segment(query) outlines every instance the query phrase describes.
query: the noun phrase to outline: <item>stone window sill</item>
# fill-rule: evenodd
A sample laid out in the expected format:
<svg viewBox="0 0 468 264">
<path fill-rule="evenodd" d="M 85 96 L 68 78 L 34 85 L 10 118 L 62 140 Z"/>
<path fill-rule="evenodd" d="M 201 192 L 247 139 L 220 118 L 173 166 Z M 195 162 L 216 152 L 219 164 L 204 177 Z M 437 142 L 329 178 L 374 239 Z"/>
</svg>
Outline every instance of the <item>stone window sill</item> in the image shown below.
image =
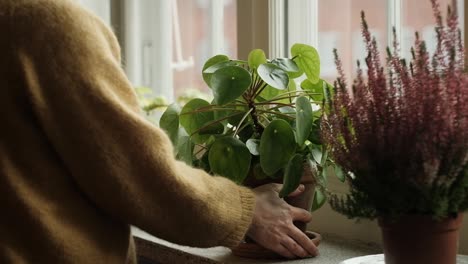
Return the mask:
<svg viewBox="0 0 468 264">
<path fill-rule="evenodd" d="M 254 260 L 241 258 L 234 256 L 228 248 L 221 247 L 217 247 L 205 249 L 182 246 L 178 245 L 159 239 L 133 227 L 132 231 L 137 247 L 137 251 L 140 258 L 140 264 L 164 263 L 210 264 L 225 263 L 241 264 L 242 263 L 259 263 L 278 264 L 282 263 L 301 264 L 309 263 L 332 264 L 336 264 L 350 258 L 366 255 L 377 254 L 382 252 L 381 248 L 377 245 L 358 241 L 354 241 L 347 239 L 343 239 L 334 235 L 322 234 L 323 240 L 319 247 L 320 255 L 315 258 L 285 261 L 286 260 Z"/>
</svg>

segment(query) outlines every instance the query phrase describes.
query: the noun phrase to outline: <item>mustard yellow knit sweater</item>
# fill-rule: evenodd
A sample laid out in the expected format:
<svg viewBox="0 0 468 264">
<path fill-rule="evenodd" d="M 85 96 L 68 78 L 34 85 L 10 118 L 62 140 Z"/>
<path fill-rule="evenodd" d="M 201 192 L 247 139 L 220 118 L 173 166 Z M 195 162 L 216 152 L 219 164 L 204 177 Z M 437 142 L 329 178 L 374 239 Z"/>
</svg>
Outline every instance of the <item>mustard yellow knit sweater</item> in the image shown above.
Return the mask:
<svg viewBox="0 0 468 264">
<path fill-rule="evenodd" d="M 130 225 L 134 225 L 158 237 L 181 244 L 203 247 L 219 245 L 235 246 L 244 235 L 251 221 L 254 199 L 253 192 L 220 177 L 214 177 L 174 160 L 171 143 L 163 132 L 141 117 L 132 87 L 121 68 L 119 46 L 114 35 L 100 20 L 69 0 L 0 0 L 0 263 L 81 263 L 135 263 L 135 251 L 130 234 Z"/>
</svg>

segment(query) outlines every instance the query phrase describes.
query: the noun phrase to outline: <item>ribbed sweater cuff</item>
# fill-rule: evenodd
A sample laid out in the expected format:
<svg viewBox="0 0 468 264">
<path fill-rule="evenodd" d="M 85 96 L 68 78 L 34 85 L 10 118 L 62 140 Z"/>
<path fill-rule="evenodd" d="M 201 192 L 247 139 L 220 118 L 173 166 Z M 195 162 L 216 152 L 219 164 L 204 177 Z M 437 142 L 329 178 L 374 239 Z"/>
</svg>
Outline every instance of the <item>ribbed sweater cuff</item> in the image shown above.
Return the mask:
<svg viewBox="0 0 468 264">
<path fill-rule="evenodd" d="M 234 231 L 227 236 L 224 241 L 221 242 L 221 245 L 231 248 L 236 247 L 241 241 L 244 237 L 247 231 L 250 226 L 253 216 L 253 212 L 255 204 L 255 196 L 252 191 L 245 188 L 243 188 L 238 192 L 240 193 L 241 209 L 241 216 L 236 227 L 235 227 Z"/>
</svg>

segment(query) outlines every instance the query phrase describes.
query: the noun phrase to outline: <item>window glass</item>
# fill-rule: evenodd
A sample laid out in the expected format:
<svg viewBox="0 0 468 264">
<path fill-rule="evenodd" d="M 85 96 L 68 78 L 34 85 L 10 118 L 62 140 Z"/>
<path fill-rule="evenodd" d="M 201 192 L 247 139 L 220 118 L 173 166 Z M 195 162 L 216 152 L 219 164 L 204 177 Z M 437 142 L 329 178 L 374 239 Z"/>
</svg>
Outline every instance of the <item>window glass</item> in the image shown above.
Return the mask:
<svg viewBox="0 0 468 264">
<path fill-rule="evenodd" d="M 328 81 L 334 81 L 337 75 L 333 52 L 333 48 L 336 48 L 343 63 L 343 67 L 347 77 L 355 77 L 356 71 L 356 60 L 364 60 L 366 53 L 361 31 L 361 10 L 365 11 L 367 21 L 371 31 L 377 40 L 381 57 L 383 62 L 386 54 L 385 48 L 392 42 L 392 25 L 397 28 L 401 51 L 404 57 L 409 58 L 410 49 L 414 42 L 414 32 L 418 30 L 427 43 L 430 51 L 435 49 L 436 42 L 434 28 L 434 18 L 430 0 L 307 0 L 287 0 L 288 8 L 296 12 L 301 11 L 301 17 L 307 17 L 310 21 L 303 19 L 298 19 L 296 15 L 289 12 L 288 25 L 288 47 L 296 42 L 305 40 L 317 47 L 321 58 L 321 76 Z M 464 0 L 457 0 L 460 22 L 464 20 Z M 447 5 L 453 0 L 439 0 L 443 15 L 446 16 Z M 463 31 L 463 23 L 459 23 Z M 313 37 L 300 37 L 309 35 Z"/>
<path fill-rule="evenodd" d="M 89 9 L 101 18 L 109 25 L 110 23 L 110 18 L 111 14 L 110 9 L 110 0 L 75 0 L 84 6 Z"/>
<path fill-rule="evenodd" d="M 388 41 L 388 29 L 387 25 L 388 15 L 387 0 L 350 0 L 346 1 L 338 0 L 318 0 L 318 50 L 321 57 L 321 74 L 324 79 L 333 82 L 337 75 L 333 52 L 333 48 L 336 48 L 342 61 L 346 76 L 354 76 L 356 68 L 356 60 L 361 60 L 366 56 L 365 47 L 361 32 L 361 10 L 365 11 L 366 17 L 372 34 L 376 37 L 381 55 L 383 55 Z"/>
<path fill-rule="evenodd" d="M 201 76 L 202 68 L 205 61 L 212 56 L 218 54 L 225 54 L 234 59 L 237 54 L 237 32 L 236 5 L 234 0 L 176 0 L 173 9 L 174 14 L 173 21 L 173 62 L 172 66 L 173 70 L 173 80 L 174 92 L 176 96 L 195 90 L 209 93 L 210 91 Z"/>
<path fill-rule="evenodd" d="M 405 58 L 411 58 L 410 50 L 415 40 L 415 31 L 419 32 L 421 37 L 425 40 L 429 51 L 433 53 L 436 47 L 435 21 L 432 9 L 432 4 L 428 1 L 412 1 L 408 0 L 402 2 L 402 25 L 401 52 Z M 441 10 L 444 17 L 445 18 L 447 14 L 447 6 L 453 2 L 452 0 L 439 0 Z M 463 6 L 464 0 L 458 1 L 460 23 L 459 23 L 463 30 L 464 23 L 463 22 Z"/>
<path fill-rule="evenodd" d="M 151 89 L 154 94 L 147 97 L 162 96 L 171 102 L 181 95 L 197 96 L 201 93 L 210 94 L 210 90 L 203 81 L 201 73 L 204 62 L 212 56 L 219 54 L 225 54 L 233 58 L 237 57 L 237 0 L 123 0 L 110 4 L 111 0 L 75 0 L 92 11 L 103 19 L 106 23 L 111 24 L 111 8 L 118 8 L 118 21 L 112 21 L 113 28 L 119 32 L 123 55 L 124 68 L 130 80 L 135 87 L 146 87 Z"/>
</svg>

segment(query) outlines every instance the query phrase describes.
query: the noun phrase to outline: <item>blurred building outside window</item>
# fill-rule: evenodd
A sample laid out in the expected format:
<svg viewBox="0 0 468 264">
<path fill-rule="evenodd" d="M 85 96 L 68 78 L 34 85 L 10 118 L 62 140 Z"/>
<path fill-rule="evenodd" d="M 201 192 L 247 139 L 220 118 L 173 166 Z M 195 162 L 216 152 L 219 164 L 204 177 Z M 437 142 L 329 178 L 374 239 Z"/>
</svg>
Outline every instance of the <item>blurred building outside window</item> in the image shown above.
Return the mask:
<svg viewBox="0 0 468 264">
<path fill-rule="evenodd" d="M 305 42 L 317 48 L 321 57 L 321 73 L 323 78 L 330 82 L 334 81 L 337 75 L 334 59 L 333 49 L 336 48 L 343 63 L 347 77 L 355 77 L 357 59 L 362 62 L 365 57 L 366 53 L 361 33 L 361 11 L 364 11 L 371 31 L 377 40 L 382 58 L 384 60 L 386 47 L 393 45 L 392 28 L 395 26 L 402 54 L 405 58 L 410 59 L 410 50 L 415 38 L 414 33 L 418 31 L 427 44 L 430 51 L 435 51 L 436 41 L 434 28 L 435 22 L 430 1 L 426 0 L 293 0 L 288 0 L 285 5 L 288 13 L 288 25 L 287 46 L 289 47 L 297 42 Z M 463 29 L 464 23 L 464 0 L 457 0 L 460 25 Z M 438 0 L 445 17 L 447 11 L 447 7 L 453 0 Z M 308 22 L 304 20 L 313 20 Z"/>
<path fill-rule="evenodd" d="M 91 10 L 105 21 L 109 25 L 113 24 L 111 20 L 111 12 L 112 2 L 117 2 L 121 10 L 120 19 L 117 23 L 121 31 L 121 38 L 125 70 L 130 80 L 135 87 L 149 87 L 157 96 L 164 96 L 168 102 L 174 101 L 177 97 L 185 94 L 192 95 L 210 94 L 210 90 L 204 82 L 201 73 L 204 62 L 209 58 L 218 54 L 224 54 L 236 59 L 237 51 L 237 19 L 236 0 L 92 0 L 75 0 Z"/>
</svg>

